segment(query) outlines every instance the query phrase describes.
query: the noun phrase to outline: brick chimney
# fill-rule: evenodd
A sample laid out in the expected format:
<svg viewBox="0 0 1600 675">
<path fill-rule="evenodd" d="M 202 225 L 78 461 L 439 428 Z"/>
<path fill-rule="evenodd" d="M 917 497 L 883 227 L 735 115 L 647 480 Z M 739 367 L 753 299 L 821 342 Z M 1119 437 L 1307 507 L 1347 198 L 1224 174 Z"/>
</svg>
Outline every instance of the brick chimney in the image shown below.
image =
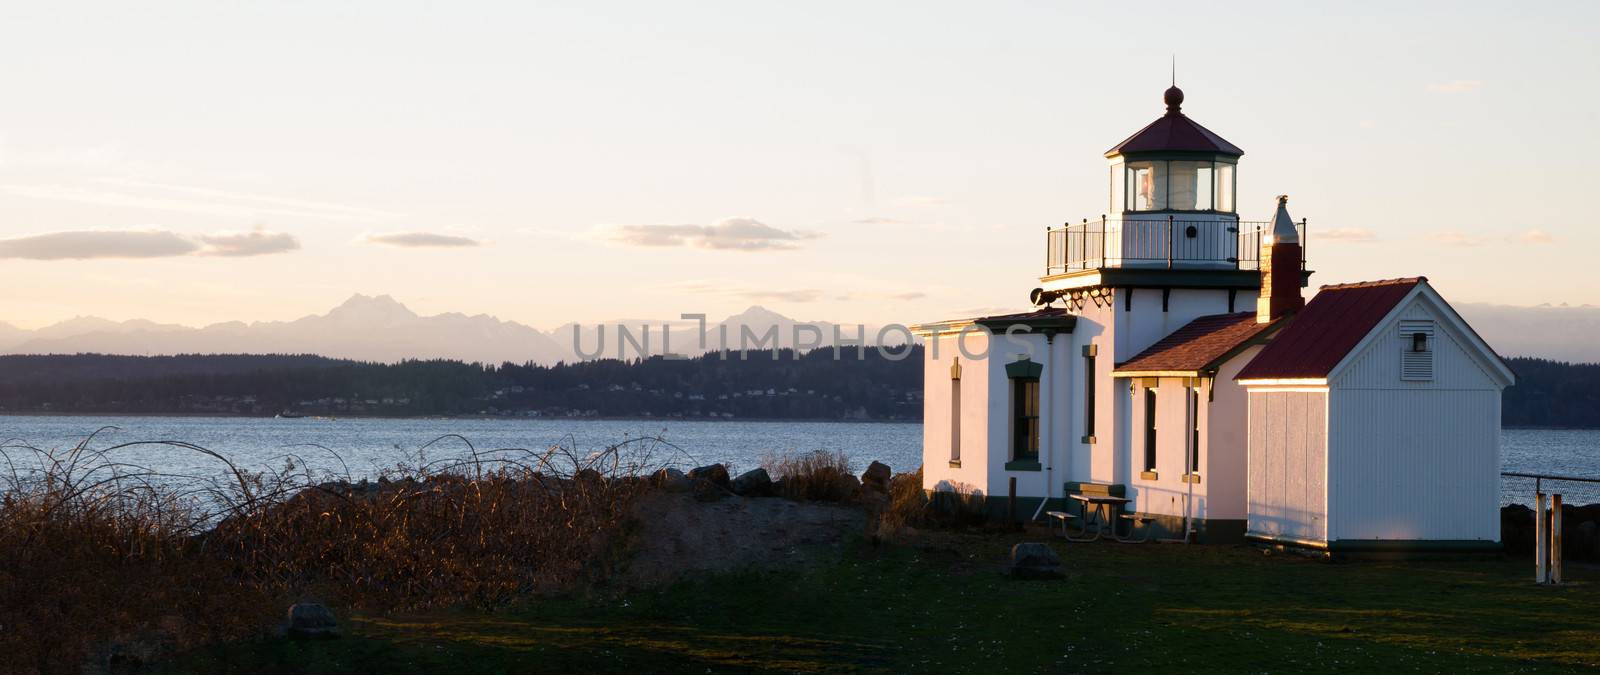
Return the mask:
<svg viewBox="0 0 1600 675">
<path fill-rule="evenodd" d="M 1302 271 L 1301 267 L 1302 255 L 1298 232 L 1286 209 L 1287 196 L 1280 194 L 1270 230 L 1262 239 L 1260 254 L 1261 289 L 1257 306 L 1257 323 L 1269 323 L 1299 310 L 1304 303 L 1301 293 Z"/>
</svg>

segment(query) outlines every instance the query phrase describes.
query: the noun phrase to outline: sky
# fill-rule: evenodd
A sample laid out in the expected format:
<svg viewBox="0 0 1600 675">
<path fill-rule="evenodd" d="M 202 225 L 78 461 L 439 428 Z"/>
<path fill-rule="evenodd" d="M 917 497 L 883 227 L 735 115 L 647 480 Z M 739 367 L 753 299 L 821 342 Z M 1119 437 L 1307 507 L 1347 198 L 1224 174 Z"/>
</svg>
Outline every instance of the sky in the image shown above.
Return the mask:
<svg viewBox="0 0 1600 675">
<path fill-rule="evenodd" d="M 1275 194 L 1289 194 L 1292 216 L 1310 221 L 1307 249 L 1316 284 L 1424 274 L 1452 302 L 1600 304 L 1595 208 L 1600 148 L 1600 3 L 1312 3 L 422 2 L 348 0 L 340 2 L 7 3 L 0 10 L 0 254 L 0 320 L 33 328 L 81 314 L 188 324 L 287 319 L 325 311 L 353 293 L 390 294 L 420 313 L 486 313 L 536 326 L 704 312 L 716 319 L 756 303 L 798 318 L 875 324 L 921 322 L 1025 306 L 1044 264 L 1044 228 L 1105 212 L 1107 149 L 1160 115 L 1174 57 L 1186 113 L 1245 150 L 1238 173 L 1241 216 L 1268 219 Z"/>
</svg>

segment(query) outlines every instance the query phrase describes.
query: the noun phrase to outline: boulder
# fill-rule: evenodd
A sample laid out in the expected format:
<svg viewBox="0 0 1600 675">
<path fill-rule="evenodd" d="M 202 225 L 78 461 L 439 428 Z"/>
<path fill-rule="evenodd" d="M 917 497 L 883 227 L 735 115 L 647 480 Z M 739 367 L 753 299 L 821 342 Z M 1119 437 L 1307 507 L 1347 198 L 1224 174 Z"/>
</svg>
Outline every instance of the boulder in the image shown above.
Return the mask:
<svg viewBox="0 0 1600 675">
<path fill-rule="evenodd" d="M 1501 536 L 1503 548 L 1506 553 L 1516 555 L 1532 555 L 1534 544 L 1534 517 L 1532 508 L 1519 504 L 1514 504 L 1501 507 Z"/>
<path fill-rule="evenodd" d="M 1585 521 L 1578 525 L 1575 545 L 1570 553 L 1565 554 L 1569 557 L 1581 558 L 1591 558 L 1596 546 L 1597 531 L 1600 527 L 1595 521 Z"/>
<path fill-rule="evenodd" d="M 863 486 L 887 493 L 892 475 L 892 471 L 889 466 L 874 460 L 863 473 L 860 480 Z"/>
<path fill-rule="evenodd" d="M 1049 579 L 1062 577 L 1063 572 L 1062 561 L 1052 548 L 1045 543 L 1035 542 L 1022 542 L 1014 545 L 1011 550 L 1009 564 L 1009 573 L 1012 577 L 1020 579 Z"/>
<path fill-rule="evenodd" d="M 591 468 L 585 468 L 578 471 L 574 476 L 577 481 L 588 483 L 595 483 L 602 482 L 604 477 L 599 471 Z"/>
<path fill-rule="evenodd" d="M 773 483 L 767 471 L 763 468 L 756 468 L 740 475 L 731 481 L 731 489 L 736 494 L 744 496 L 770 496 L 773 492 Z"/>
<path fill-rule="evenodd" d="M 666 492 L 679 493 L 684 493 L 692 491 L 694 487 L 694 481 L 677 468 L 667 468 L 658 471 L 655 477 L 657 486 Z"/>
<path fill-rule="evenodd" d="M 336 620 L 332 612 L 325 606 L 317 602 L 303 601 L 291 606 L 288 613 L 288 624 L 286 630 L 288 636 L 297 638 L 322 639 L 337 637 L 339 633 Z"/>
<path fill-rule="evenodd" d="M 727 468 L 719 463 L 692 469 L 688 474 L 689 478 L 695 480 L 705 480 L 719 487 L 727 488 L 730 483 L 730 477 Z"/>
</svg>

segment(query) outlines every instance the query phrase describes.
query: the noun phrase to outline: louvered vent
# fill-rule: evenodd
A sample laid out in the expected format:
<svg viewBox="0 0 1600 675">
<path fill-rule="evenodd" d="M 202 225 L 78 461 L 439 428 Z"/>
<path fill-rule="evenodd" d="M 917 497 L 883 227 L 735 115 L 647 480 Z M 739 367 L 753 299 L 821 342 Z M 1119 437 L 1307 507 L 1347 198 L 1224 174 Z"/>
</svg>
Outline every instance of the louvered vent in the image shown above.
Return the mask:
<svg viewBox="0 0 1600 675">
<path fill-rule="evenodd" d="M 1399 334 L 1402 353 L 1401 379 L 1407 381 L 1428 381 L 1434 379 L 1435 327 L 1433 320 L 1402 320 L 1400 324 Z"/>
</svg>

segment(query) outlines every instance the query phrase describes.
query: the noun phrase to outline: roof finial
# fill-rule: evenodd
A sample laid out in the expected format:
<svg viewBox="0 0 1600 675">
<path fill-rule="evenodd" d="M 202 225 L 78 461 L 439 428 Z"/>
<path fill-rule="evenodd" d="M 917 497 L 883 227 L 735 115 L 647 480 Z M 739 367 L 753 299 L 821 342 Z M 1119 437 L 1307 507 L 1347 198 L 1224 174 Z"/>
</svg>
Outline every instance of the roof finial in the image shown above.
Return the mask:
<svg viewBox="0 0 1600 675">
<path fill-rule="evenodd" d="M 1172 56 L 1171 75 L 1171 86 L 1164 93 L 1163 99 L 1167 107 L 1168 115 L 1174 115 L 1181 114 L 1181 104 L 1184 98 L 1183 92 L 1176 85 L 1176 59 L 1175 52 Z"/>
</svg>

